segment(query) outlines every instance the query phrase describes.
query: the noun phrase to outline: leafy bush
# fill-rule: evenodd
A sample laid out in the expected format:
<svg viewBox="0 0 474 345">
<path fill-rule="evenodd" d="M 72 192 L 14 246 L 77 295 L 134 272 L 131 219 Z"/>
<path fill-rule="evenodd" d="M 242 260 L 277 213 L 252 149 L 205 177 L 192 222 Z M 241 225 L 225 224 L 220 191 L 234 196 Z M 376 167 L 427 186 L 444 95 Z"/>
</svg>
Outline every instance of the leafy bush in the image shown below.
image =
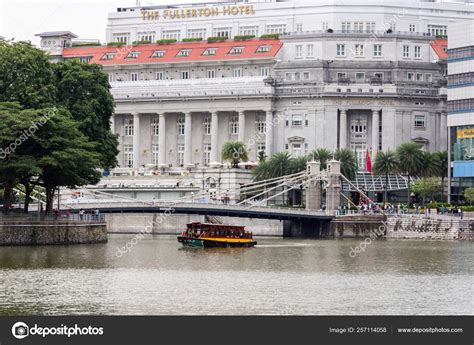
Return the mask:
<svg viewBox="0 0 474 345">
<path fill-rule="evenodd" d="M 175 39 L 159 39 L 161 40 L 157 40 L 156 43 L 161 45 L 172 44 L 177 42 L 177 40 Z"/>
<path fill-rule="evenodd" d="M 208 37 L 207 39 L 208 43 L 211 43 L 220 42 L 224 41 L 228 39 L 227 37 Z"/>
<path fill-rule="evenodd" d="M 280 38 L 280 34 L 276 33 L 274 34 L 264 34 L 260 36 L 260 39 L 278 39 Z"/>
<path fill-rule="evenodd" d="M 73 47 L 79 47 L 96 46 L 101 46 L 101 43 L 99 42 L 89 42 L 91 43 L 84 42 L 80 42 L 74 43 L 73 41 L 72 46 Z"/>
<path fill-rule="evenodd" d="M 131 43 L 134 45 L 148 44 L 153 43 L 149 40 L 139 40 L 141 41 L 135 41 Z"/>
<path fill-rule="evenodd" d="M 448 203 L 444 202 L 432 202 L 427 205 L 427 208 L 436 209 L 434 208 L 439 208 L 444 206 L 444 207 L 448 208 L 452 207 L 452 205 Z"/>
<path fill-rule="evenodd" d="M 107 42 L 107 46 L 122 46 L 126 44 L 122 42 L 109 42 L 108 44 Z"/>
<path fill-rule="evenodd" d="M 473 212 L 474 210 L 474 206 L 461 206 L 461 209 L 465 212 Z"/>
<path fill-rule="evenodd" d="M 237 41 L 251 40 L 251 39 L 255 38 L 255 35 L 236 35 L 238 36 L 234 36 L 234 40 Z"/>
<path fill-rule="evenodd" d="M 183 37 L 182 42 L 194 42 L 201 41 L 204 39 L 200 37 L 198 38 L 184 38 Z"/>
</svg>

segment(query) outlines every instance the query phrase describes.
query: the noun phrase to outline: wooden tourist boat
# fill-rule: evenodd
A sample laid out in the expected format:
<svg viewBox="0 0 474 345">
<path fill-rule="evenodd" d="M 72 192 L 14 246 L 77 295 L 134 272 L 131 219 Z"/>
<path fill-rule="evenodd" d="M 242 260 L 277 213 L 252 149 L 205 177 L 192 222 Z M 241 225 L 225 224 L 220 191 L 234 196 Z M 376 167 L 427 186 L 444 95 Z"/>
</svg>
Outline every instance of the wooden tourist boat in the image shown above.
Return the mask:
<svg viewBox="0 0 474 345">
<path fill-rule="evenodd" d="M 245 226 L 239 226 L 194 222 L 188 224 L 186 229 L 178 238 L 178 242 L 182 243 L 184 246 L 197 247 L 220 247 L 224 248 L 235 247 L 252 247 L 258 243 L 253 240 L 252 233 L 245 231 Z"/>
</svg>

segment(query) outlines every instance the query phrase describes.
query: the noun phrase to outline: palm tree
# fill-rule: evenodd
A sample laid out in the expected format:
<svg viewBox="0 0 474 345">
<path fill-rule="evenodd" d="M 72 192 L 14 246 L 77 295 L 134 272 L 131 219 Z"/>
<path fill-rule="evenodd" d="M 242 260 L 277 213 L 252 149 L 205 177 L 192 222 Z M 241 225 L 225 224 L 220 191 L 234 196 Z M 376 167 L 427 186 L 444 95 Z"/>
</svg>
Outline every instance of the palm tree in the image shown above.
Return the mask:
<svg viewBox="0 0 474 345">
<path fill-rule="evenodd" d="M 355 178 L 356 172 L 356 168 L 357 164 L 356 161 L 356 157 L 353 151 L 349 149 L 345 148 L 339 148 L 334 153 L 334 159 L 341 162 L 341 173 L 347 178 L 351 180 Z"/>
<path fill-rule="evenodd" d="M 441 201 L 444 201 L 444 181 L 446 177 L 447 179 L 448 173 L 449 163 L 448 156 L 448 152 L 446 151 L 439 151 L 434 153 L 434 155 L 438 158 L 436 159 L 437 163 L 437 170 L 438 170 L 436 174 L 437 176 L 441 177 L 441 182 L 443 193 L 442 192 L 443 200 Z"/>
<path fill-rule="evenodd" d="M 244 143 L 239 141 L 230 141 L 225 143 L 222 147 L 222 151 L 221 156 L 223 160 L 227 160 L 231 162 L 233 168 L 237 168 L 239 163 L 248 161 L 248 156 L 247 149 Z"/>
<path fill-rule="evenodd" d="M 438 157 L 435 153 L 431 153 L 426 151 L 422 151 L 423 163 L 423 171 L 419 174 L 424 177 L 428 177 L 437 176 L 439 171 L 439 166 Z"/>
<path fill-rule="evenodd" d="M 290 174 L 294 174 L 306 170 L 307 163 L 308 161 L 308 157 L 306 156 L 297 156 L 299 157 L 292 158 L 290 161 L 289 169 L 288 173 Z"/>
<path fill-rule="evenodd" d="M 265 160 L 266 161 L 260 161 L 253 171 L 252 172 L 254 176 L 254 181 L 261 181 L 265 180 L 270 179 L 269 174 L 269 161 Z"/>
<path fill-rule="evenodd" d="M 399 163 L 397 159 L 397 155 L 392 151 L 389 150 L 385 152 L 379 152 L 376 157 L 373 169 L 374 174 L 379 175 L 385 175 L 384 198 L 384 203 L 387 203 L 388 185 L 389 175 L 397 172 Z"/>
<path fill-rule="evenodd" d="M 319 148 L 317 149 L 312 151 L 308 156 L 310 160 L 319 161 L 320 163 L 321 169 L 326 169 L 327 167 L 327 161 L 329 161 L 332 157 L 332 153 L 328 150 L 324 148 Z"/>
<path fill-rule="evenodd" d="M 292 158 L 291 159 L 291 154 L 285 151 L 286 152 L 275 153 L 271 158 L 269 162 L 269 178 L 274 178 L 283 176 L 288 175 L 290 171 L 290 167 Z"/>
<path fill-rule="evenodd" d="M 399 163 L 399 171 L 406 173 L 408 179 L 407 183 L 408 189 L 408 195 L 407 199 L 409 207 L 410 203 L 410 180 L 412 176 L 418 175 L 422 172 L 423 166 L 423 153 L 420 147 L 416 143 L 412 142 L 405 142 L 398 147 L 396 151 L 397 159 Z"/>
</svg>

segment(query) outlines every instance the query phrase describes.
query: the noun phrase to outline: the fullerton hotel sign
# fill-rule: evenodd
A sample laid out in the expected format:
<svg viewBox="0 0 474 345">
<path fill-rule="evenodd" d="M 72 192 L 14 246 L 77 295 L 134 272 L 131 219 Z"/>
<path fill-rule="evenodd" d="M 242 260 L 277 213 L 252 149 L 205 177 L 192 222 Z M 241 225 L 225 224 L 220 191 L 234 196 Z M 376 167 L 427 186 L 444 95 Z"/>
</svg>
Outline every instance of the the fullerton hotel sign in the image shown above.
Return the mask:
<svg viewBox="0 0 474 345">
<path fill-rule="evenodd" d="M 145 10 L 141 10 L 142 20 L 153 20 L 182 19 L 200 17 L 232 16 L 243 15 L 253 15 L 255 12 L 253 5 L 238 5 L 240 6 L 226 5 L 228 6 L 212 7 L 189 8 L 175 9 L 153 10 L 154 11 Z"/>
</svg>

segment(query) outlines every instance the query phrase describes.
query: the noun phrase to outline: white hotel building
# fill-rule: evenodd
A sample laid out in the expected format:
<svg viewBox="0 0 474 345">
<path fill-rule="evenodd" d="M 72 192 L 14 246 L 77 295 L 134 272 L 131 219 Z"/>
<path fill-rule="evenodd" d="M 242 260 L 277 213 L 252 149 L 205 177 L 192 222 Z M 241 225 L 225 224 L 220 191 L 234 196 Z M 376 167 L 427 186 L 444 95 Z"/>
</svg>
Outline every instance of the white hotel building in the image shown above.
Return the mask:
<svg viewBox="0 0 474 345">
<path fill-rule="evenodd" d="M 248 144 L 250 161 L 256 161 L 260 150 L 268 156 L 285 150 L 294 155 L 302 155 L 316 148 L 350 148 L 357 151 L 362 168 L 367 148 L 372 151 L 394 149 L 403 142 L 413 140 L 428 150 L 447 150 L 446 66 L 445 37 L 449 24 L 473 18 L 474 6 L 468 3 L 368 0 L 294 0 L 290 1 L 274 1 L 216 2 L 187 5 L 142 6 L 118 9 L 109 15 L 107 42 L 123 42 L 122 47 L 112 46 L 71 47 L 72 34 L 67 32 L 40 33 L 42 48 L 50 52 L 53 59 L 78 58 L 85 62 L 101 64 L 109 76 L 116 105 L 111 129 L 119 135 L 120 147 L 119 165 L 122 169 L 189 168 L 217 167 L 221 164 L 220 147 L 229 140 L 239 140 Z M 230 38 L 222 42 L 208 43 L 207 38 L 214 36 Z M 258 39 L 260 35 L 280 33 L 280 39 Z M 172 39 L 179 42 L 169 44 L 158 44 L 153 42 Z M 233 40 L 246 35 L 257 36 L 251 40 Z M 190 38 L 204 38 L 199 42 L 180 42 Z"/>
</svg>

